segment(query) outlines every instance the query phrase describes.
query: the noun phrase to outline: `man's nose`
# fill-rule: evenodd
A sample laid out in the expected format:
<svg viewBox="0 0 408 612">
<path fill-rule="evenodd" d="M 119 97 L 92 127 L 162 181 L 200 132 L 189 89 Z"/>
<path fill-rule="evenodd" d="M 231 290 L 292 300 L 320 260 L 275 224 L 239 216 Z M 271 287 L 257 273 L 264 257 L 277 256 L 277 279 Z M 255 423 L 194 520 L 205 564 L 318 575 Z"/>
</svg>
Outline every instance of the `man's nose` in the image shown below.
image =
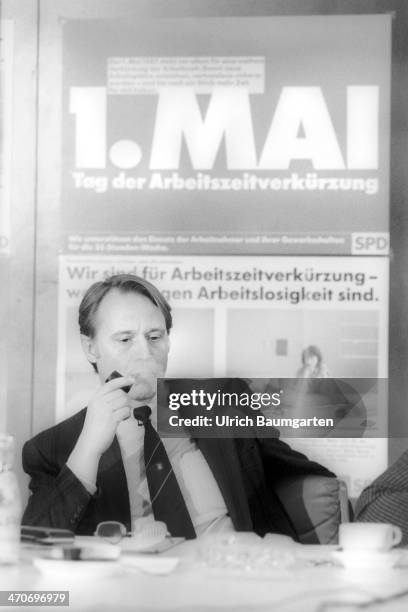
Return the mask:
<svg viewBox="0 0 408 612">
<path fill-rule="evenodd" d="M 138 338 L 133 340 L 130 353 L 133 359 L 145 359 L 150 358 L 151 354 L 150 348 L 150 344 L 146 338 Z"/>
</svg>

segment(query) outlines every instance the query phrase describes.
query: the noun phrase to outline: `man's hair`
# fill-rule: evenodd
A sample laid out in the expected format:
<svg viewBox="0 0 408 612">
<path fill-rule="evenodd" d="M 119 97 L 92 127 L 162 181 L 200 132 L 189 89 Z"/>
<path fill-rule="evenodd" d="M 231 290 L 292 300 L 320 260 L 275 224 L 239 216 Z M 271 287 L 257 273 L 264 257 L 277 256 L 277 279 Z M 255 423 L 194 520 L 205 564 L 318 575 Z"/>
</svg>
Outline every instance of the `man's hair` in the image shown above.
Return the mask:
<svg viewBox="0 0 408 612">
<path fill-rule="evenodd" d="M 169 332 L 172 326 L 172 320 L 171 309 L 166 299 L 154 285 L 142 278 L 131 274 L 118 274 L 110 277 L 105 280 L 94 283 L 86 292 L 79 307 L 79 318 L 78 318 L 80 333 L 91 338 L 95 336 L 96 331 L 95 324 L 96 313 L 103 299 L 111 290 L 116 289 L 124 293 L 137 293 L 143 295 L 149 299 L 154 305 L 158 307 L 164 316 L 167 332 Z"/>
</svg>

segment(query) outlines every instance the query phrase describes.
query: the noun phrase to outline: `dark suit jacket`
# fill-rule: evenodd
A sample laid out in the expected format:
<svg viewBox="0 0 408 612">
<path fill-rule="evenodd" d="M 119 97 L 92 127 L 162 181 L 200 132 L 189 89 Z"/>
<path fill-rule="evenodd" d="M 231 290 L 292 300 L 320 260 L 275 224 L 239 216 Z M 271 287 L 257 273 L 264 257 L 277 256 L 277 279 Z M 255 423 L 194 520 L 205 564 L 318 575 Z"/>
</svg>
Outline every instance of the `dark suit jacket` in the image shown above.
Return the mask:
<svg viewBox="0 0 408 612">
<path fill-rule="evenodd" d="M 99 522 L 109 520 L 121 521 L 130 530 L 130 509 L 126 478 L 117 437 L 101 458 L 97 477 L 98 491 L 92 497 L 65 464 L 76 443 L 83 426 L 86 408 L 70 418 L 39 434 L 25 444 L 23 450 L 23 468 L 31 478 L 30 484 L 31 494 L 21 522 L 26 525 L 49 526 L 71 529 L 78 534 L 92 534 Z M 276 438 L 255 438 L 204 438 L 195 440 L 213 473 L 225 501 L 228 512 L 237 531 L 254 531 L 260 535 L 270 532 L 286 534 L 296 538 L 297 534 L 274 490 L 274 486 L 282 479 L 292 475 L 312 474 L 334 476 L 320 465 L 311 461 Z"/>
<path fill-rule="evenodd" d="M 408 451 L 405 451 L 397 461 L 382 474 L 368 487 L 362 492 L 357 502 L 355 512 L 355 520 L 365 522 L 384 522 L 393 524 L 400 527 L 403 535 L 402 544 L 408 545 Z"/>
</svg>

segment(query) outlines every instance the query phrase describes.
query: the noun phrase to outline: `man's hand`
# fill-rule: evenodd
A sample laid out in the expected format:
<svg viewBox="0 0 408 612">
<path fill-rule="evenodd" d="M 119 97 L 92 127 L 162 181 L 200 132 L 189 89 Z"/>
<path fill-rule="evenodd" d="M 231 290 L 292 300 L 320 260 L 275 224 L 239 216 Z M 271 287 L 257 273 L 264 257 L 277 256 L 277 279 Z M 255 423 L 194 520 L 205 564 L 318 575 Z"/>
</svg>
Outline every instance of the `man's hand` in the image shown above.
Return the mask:
<svg viewBox="0 0 408 612">
<path fill-rule="evenodd" d="M 93 453 L 99 457 L 111 444 L 115 434 L 118 423 L 130 417 L 130 399 L 127 394 L 123 391 L 122 387 L 133 384 L 134 379 L 129 377 L 120 377 L 103 384 L 101 388 L 97 391 L 88 404 L 87 412 L 82 432 L 80 437 L 82 443 L 87 447 L 88 451 Z"/>
<path fill-rule="evenodd" d="M 89 402 L 83 429 L 73 450 L 67 462 L 68 467 L 92 494 L 96 488 L 95 482 L 100 458 L 102 454 L 112 443 L 118 424 L 129 417 L 131 413 L 130 399 L 121 387 L 133 384 L 134 379 L 130 377 L 120 377 L 112 380 L 102 385 Z"/>
</svg>

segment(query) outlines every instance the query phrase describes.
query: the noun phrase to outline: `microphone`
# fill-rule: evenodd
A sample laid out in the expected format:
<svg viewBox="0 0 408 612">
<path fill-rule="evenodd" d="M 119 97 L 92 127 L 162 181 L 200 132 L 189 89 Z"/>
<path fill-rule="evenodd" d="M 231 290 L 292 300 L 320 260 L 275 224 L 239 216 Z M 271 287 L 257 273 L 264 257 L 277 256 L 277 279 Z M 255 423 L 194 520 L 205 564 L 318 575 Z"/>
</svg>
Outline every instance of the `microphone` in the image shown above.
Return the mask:
<svg viewBox="0 0 408 612">
<path fill-rule="evenodd" d="M 118 372 L 116 370 L 112 372 L 105 381 L 105 383 L 106 383 L 116 378 L 122 377 L 123 375 Z M 132 385 L 123 385 L 125 386 L 121 387 L 125 393 L 129 393 L 130 390 Z"/>
</svg>

